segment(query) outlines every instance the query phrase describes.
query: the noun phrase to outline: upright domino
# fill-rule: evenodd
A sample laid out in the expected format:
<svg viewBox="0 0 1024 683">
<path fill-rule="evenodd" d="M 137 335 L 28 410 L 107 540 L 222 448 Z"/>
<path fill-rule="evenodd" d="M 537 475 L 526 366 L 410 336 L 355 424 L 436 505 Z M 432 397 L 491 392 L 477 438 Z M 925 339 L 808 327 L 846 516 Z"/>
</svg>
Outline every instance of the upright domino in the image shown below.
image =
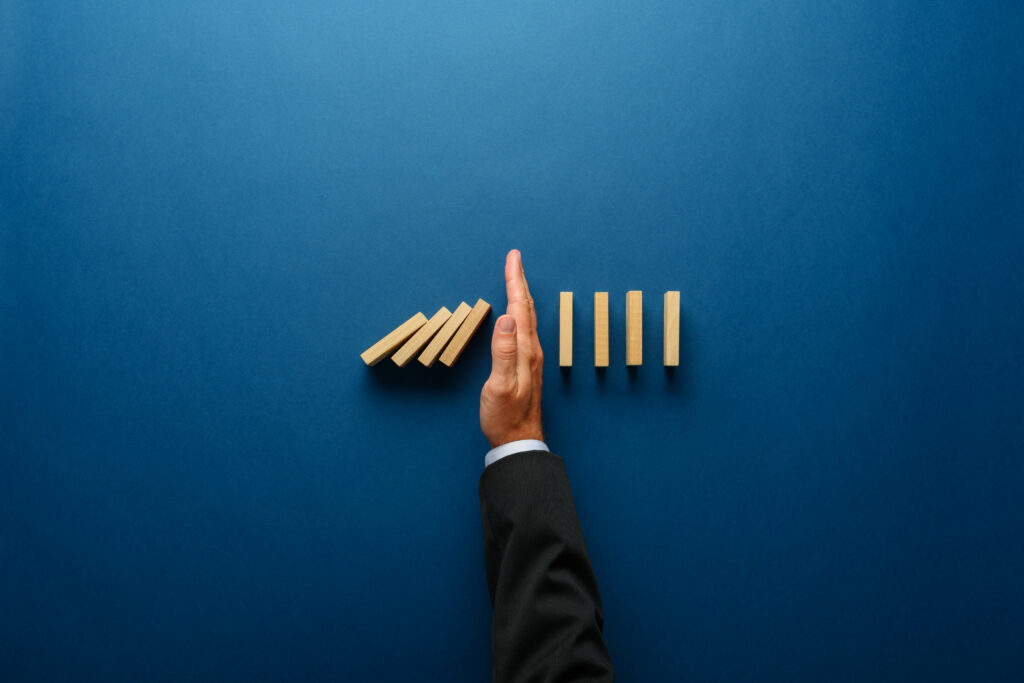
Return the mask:
<svg viewBox="0 0 1024 683">
<path fill-rule="evenodd" d="M 468 304 L 462 301 L 454 312 L 443 325 L 418 358 L 419 362 L 425 366 L 430 367 L 438 358 L 448 342 L 455 334 L 472 310 Z"/>
<path fill-rule="evenodd" d="M 559 365 L 562 367 L 572 367 L 572 361 L 573 313 L 573 296 L 572 292 L 560 292 L 560 311 L 559 318 L 560 322 L 559 337 Z"/>
<path fill-rule="evenodd" d="M 427 318 L 422 312 L 418 312 L 360 355 L 363 361 L 369 366 L 373 366 L 389 355 L 427 322 Z"/>
<path fill-rule="evenodd" d="M 642 364 L 642 291 L 627 291 L 626 300 L 626 366 L 638 366 Z"/>
<path fill-rule="evenodd" d="M 443 305 L 407 342 L 391 357 L 394 363 L 400 367 L 404 367 L 429 341 L 434 335 L 453 314 Z"/>
<path fill-rule="evenodd" d="M 609 309 L 608 292 L 595 292 L 594 297 L 594 361 L 595 367 L 608 367 L 609 363 Z"/>
<path fill-rule="evenodd" d="M 462 353 L 471 338 L 490 311 L 491 305 L 479 298 L 440 357 L 440 362 L 448 367 L 452 366 Z"/>
<path fill-rule="evenodd" d="M 679 365 L 679 336 L 680 314 L 680 291 L 667 291 L 664 295 L 664 365 L 674 367 Z"/>
</svg>

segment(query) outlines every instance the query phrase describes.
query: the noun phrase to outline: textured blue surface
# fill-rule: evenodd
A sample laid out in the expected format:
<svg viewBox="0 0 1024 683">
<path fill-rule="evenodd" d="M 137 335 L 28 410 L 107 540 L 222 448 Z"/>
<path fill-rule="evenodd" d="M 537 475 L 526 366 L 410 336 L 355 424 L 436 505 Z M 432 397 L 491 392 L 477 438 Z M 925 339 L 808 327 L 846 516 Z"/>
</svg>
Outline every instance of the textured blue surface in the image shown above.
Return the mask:
<svg viewBox="0 0 1024 683">
<path fill-rule="evenodd" d="M 1020 680 L 1024 675 L 1024 126 L 1024 7 L 1018 2 L 507 2 L 0 1 L 0 652 L 2 680 L 486 680 L 490 614 L 482 563 L 476 486 L 486 445 L 477 427 L 477 395 L 490 365 L 485 331 L 453 370 L 363 366 L 357 354 L 410 313 L 482 297 L 504 309 L 501 269 L 506 249 L 522 248 L 548 355 L 545 410 L 549 444 L 566 459 L 606 606 L 608 642 L 622 680 Z M 646 364 L 632 377 L 622 365 L 624 291 L 645 290 Z M 660 368 L 660 293 L 682 290 L 683 364 L 672 377 Z M 594 373 L 588 337 L 593 290 L 612 292 L 613 364 L 602 379 Z M 577 366 L 565 377 L 557 367 L 557 291 L 577 292 Z"/>
</svg>

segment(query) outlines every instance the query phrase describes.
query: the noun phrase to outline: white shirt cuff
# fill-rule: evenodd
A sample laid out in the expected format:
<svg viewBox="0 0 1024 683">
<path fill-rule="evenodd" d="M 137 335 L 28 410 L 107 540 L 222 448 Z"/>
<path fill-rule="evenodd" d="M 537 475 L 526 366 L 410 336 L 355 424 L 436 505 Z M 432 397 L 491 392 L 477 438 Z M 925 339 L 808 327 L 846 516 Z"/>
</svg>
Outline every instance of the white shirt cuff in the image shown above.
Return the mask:
<svg viewBox="0 0 1024 683">
<path fill-rule="evenodd" d="M 524 439 L 511 442 L 500 445 L 490 450 L 485 457 L 485 468 L 507 456 L 515 453 L 540 450 L 545 451 L 549 451 L 547 445 L 542 441 L 530 439 Z"/>
</svg>

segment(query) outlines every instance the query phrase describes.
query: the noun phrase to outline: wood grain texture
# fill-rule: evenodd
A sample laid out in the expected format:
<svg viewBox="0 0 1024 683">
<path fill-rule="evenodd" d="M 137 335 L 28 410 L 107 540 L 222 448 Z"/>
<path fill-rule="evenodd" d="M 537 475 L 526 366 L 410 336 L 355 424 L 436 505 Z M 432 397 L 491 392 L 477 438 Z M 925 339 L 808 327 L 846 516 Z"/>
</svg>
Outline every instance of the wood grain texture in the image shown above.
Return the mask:
<svg viewBox="0 0 1024 683">
<path fill-rule="evenodd" d="M 680 291 L 667 291 L 664 295 L 664 312 L 663 316 L 664 332 L 664 366 L 679 366 Z"/>
<path fill-rule="evenodd" d="M 427 318 L 422 312 L 418 312 L 361 354 L 360 356 L 367 365 L 373 366 L 389 355 L 427 322 Z"/>
<path fill-rule="evenodd" d="M 626 366 L 638 366 L 642 364 L 642 291 L 627 291 L 626 300 Z"/>
<path fill-rule="evenodd" d="M 491 305 L 479 298 L 476 303 L 440 357 L 440 363 L 450 367 L 458 360 L 473 335 L 491 310 Z"/>
<path fill-rule="evenodd" d="M 430 340 L 434 335 L 453 314 L 446 307 L 442 306 L 424 325 L 411 336 L 391 358 L 394 363 L 400 367 L 404 367 Z"/>
<path fill-rule="evenodd" d="M 472 309 L 464 300 L 459 305 L 454 312 L 443 325 L 418 358 L 420 363 L 428 367 L 432 366 L 441 354 L 449 340 L 453 337 Z"/>
<path fill-rule="evenodd" d="M 572 367 L 572 356 L 573 326 L 573 292 L 560 292 L 559 335 L 559 363 L 560 367 Z"/>
<path fill-rule="evenodd" d="M 609 363 L 609 305 L 608 292 L 595 292 L 594 297 L 594 367 L 608 367 Z"/>
</svg>

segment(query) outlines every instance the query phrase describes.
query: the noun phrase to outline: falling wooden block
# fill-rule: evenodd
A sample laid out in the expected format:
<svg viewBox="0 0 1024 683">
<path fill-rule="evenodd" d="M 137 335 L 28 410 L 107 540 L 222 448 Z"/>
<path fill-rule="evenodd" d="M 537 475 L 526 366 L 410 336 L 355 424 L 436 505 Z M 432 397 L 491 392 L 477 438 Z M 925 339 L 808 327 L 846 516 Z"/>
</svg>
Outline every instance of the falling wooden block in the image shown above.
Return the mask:
<svg viewBox="0 0 1024 683">
<path fill-rule="evenodd" d="M 453 315 L 446 307 L 442 306 L 420 329 L 416 331 L 392 357 L 393 362 L 400 367 L 404 367 L 428 342 L 449 318 Z"/>
<path fill-rule="evenodd" d="M 560 321 L 559 344 L 559 365 L 562 367 L 572 367 L 572 362 L 573 312 L 573 296 L 572 292 L 560 292 Z"/>
<path fill-rule="evenodd" d="M 608 367 L 609 363 L 609 301 L 607 292 L 595 292 L 594 297 L 594 361 L 595 367 Z"/>
<path fill-rule="evenodd" d="M 626 297 L 626 366 L 638 366 L 642 364 L 642 291 L 628 291 Z"/>
<path fill-rule="evenodd" d="M 680 291 L 667 291 L 664 295 L 664 366 L 679 366 L 679 335 L 680 313 Z"/>
<path fill-rule="evenodd" d="M 478 299 L 476 303 L 440 357 L 441 364 L 451 367 L 462 353 L 471 338 L 490 311 L 492 307 L 482 299 Z"/>
<path fill-rule="evenodd" d="M 368 366 L 373 366 L 389 355 L 427 322 L 427 318 L 421 311 L 416 314 L 361 354 L 362 359 Z"/>
<path fill-rule="evenodd" d="M 454 312 L 443 325 L 418 358 L 419 362 L 425 366 L 430 367 L 439 357 L 448 342 L 455 334 L 470 313 L 472 309 L 464 300 L 459 305 Z"/>
</svg>

